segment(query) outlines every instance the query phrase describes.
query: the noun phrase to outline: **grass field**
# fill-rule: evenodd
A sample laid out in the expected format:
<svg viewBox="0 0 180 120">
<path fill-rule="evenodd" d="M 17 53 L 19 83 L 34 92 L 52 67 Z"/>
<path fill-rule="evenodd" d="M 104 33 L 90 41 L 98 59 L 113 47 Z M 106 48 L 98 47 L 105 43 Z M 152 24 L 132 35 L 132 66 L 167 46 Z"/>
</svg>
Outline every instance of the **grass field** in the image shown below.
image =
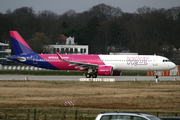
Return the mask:
<svg viewBox="0 0 180 120">
<path fill-rule="evenodd" d="M 44 109 L 68 109 L 97 110 L 111 110 L 134 111 L 155 111 L 164 112 L 162 111 L 171 112 L 180 112 L 180 81 L 175 81 L 157 82 L 159 83 L 153 82 L 139 82 L 141 81 L 135 82 L 88 82 L 60 81 L 0 81 L 0 108 L 23 108 L 30 109 L 34 108 L 39 109 L 43 108 Z M 75 101 L 75 107 L 62 107 L 62 101 Z"/>
</svg>

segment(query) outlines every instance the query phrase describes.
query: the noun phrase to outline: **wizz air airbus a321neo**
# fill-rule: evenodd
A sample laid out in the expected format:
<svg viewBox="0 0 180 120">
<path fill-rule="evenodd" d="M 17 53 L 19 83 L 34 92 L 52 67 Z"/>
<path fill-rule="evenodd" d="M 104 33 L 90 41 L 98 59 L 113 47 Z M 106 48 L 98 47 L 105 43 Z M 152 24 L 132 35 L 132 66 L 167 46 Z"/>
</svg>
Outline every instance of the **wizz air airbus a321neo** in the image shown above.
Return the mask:
<svg viewBox="0 0 180 120">
<path fill-rule="evenodd" d="M 56 70 L 73 70 L 88 71 L 86 75 L 84 75 L 88 78 L 92 77 L 96 79 L 97 75 L 106 76 L 116 75 L 120 76 L 121 75 L 121 71 L 164 71 L 169 70 L 175 68 L 176 65 L 167 58 L 165 57 L 153 55 L 69 55 L 61 54 L 61 55 L 56 52 L 56 54 L 38 54 L 34 52 L 20 35 L 17 31 L 10 31 L 11 36 L 14 49 L 15 55 L 9 56 L 8 59 L 14 61 L 38 67 Z"/>
</svg>

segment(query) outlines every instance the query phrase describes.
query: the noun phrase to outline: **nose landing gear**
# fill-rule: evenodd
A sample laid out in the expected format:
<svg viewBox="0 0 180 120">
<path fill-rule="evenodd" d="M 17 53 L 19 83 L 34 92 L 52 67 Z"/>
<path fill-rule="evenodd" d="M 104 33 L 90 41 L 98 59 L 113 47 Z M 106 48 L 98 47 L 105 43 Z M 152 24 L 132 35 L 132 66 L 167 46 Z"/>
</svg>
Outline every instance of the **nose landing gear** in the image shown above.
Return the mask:
<svg viewBox="0 0 180 120">
<path fill-rule="evenodd" d="M 155 81 L 158 82 L 159 82 L 159 76 L 157 75 L 157 71 L 155 71 L 154 78 L 155 76 Z"/>
<path fill-rule="evenodd" d="M 158 77 L 157 71 L 154 71 L 154 75 L 155 79 L 158 79 L 159 75 Z"/>
<path fill-rule="evenodd" d="M 153 76 L 156 78 L 154 79 L 158 79 L 159 76 L 157 75 Z"/>
</svg>

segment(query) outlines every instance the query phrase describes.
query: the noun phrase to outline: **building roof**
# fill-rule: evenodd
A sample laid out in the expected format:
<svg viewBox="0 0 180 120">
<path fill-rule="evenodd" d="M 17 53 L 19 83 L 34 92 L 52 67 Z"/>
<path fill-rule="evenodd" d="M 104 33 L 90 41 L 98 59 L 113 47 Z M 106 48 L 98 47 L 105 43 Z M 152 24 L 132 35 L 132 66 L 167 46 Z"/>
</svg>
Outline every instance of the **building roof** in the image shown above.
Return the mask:
<svg viewBox="0 0 180 120">
<path fill-rule="evenodd" d="M 64 34 L 60 34 L 60 39 L 65 40 L 68 38 L 68 36 L 67 38 Z"/>
<path fill-rule="evenodd" d="M 69 38 L 64 35 L 65 34 L 60 34 L 60 40 L 63 40 L 64 41 L 63 44 L 66 44 L 66 39 Z"/>
</svg>

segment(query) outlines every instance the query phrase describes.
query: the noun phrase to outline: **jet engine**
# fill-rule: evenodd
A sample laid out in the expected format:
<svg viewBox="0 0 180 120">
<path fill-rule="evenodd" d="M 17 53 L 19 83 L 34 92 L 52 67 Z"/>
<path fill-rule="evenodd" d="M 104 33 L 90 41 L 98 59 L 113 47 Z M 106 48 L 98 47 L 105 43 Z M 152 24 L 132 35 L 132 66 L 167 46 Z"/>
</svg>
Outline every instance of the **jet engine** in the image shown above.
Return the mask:
<svg viewBox="0 0 180 120">
<path fill-rule="evenodd" d="M 101 66 L 103 67 L 98 67 L 98 75 L 106 76 L 110 76 L 113 75 L 113 67 L 111 66 Z"/>
</svg>

